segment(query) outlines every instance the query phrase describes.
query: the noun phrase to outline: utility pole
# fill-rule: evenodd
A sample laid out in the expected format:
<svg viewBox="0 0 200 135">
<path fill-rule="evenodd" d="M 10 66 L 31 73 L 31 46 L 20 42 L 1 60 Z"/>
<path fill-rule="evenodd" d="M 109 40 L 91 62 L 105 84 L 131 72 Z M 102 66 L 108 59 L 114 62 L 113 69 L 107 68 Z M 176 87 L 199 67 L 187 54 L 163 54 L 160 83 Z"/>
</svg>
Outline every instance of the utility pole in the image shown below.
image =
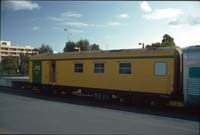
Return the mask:
<svg viewBox="0 0 200 135">
<path fill-rule="evenodd" d="M 70 33 L 69 29 L 66 28 L 63 30 L 67 32 L 68 43 L 70 40 L 70 35 L 71 37 L 72 33 Z"/>
<path fill-rule="evenodd" d="M 142 45 L 143 50 L 144 48 L 144 43 L 139 43 L 137 44 Z"/>
</svg>

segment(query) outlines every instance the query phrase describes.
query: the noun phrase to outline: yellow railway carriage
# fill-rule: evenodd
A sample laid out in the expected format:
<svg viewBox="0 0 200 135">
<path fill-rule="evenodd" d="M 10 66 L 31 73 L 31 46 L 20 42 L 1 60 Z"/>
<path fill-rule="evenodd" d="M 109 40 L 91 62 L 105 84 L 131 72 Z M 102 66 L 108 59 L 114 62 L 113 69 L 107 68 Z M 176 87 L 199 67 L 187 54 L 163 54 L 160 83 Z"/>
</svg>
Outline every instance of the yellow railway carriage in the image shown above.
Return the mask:
<svg viewBox="0 0 200 135">
<path fill-rule="evenodd" d="M 77 52 L 63 53 L 44 55 L 38 55 L 30 57 L 29 69 L 29 73 L 30 81 L 35 85 L 45 87 L 49 90 L 58 88 L 59 89 L 63 89 L 69 91 L 81 89 L 82 91 L 86 91 L 90 93 L 99 93 L 103 92 L 105 93 L 138 94 L 144 94 L 164 96 L 171 97 L 172 95 L 176 96 L 182 94 L 181 87 L 181 58 L 182 54 L 181 49 L 176 47 L 177 48 L 168 48 L 146 49 L 113 50 L 107 51 L 83 52 Z"/>
</svg>

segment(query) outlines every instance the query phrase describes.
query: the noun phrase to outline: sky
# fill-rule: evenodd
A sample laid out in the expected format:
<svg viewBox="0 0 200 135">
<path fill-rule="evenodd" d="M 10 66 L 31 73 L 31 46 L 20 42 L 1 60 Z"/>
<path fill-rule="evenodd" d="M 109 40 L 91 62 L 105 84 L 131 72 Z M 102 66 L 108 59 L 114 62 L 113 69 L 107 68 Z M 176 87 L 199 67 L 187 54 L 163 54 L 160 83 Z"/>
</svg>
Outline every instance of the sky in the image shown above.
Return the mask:
<svg viewBox="0 0 200 135">
<path fill-rule="evenodd" d="M 3 0 L 1 3 L 1 40 L 6 40 L 11 41 L 12 44 L 25 46 L 28 45 L 39 48 L 43 43 L 50 45 L 55 52 L 62 52 L 65 44 L 68 40 L 76 42 L 81 39 L 88 39 L 91 44 L 95 43 L 100 45 L 100 48 L 104 50 L 120 49 L 141 48 L 141 46 L 137 43 L 144 43 L 145 45 L 161 41 L 164 34 L 168 34 L 174 38 L 176 45 L 183 48 L 192 45 L 200 44 L 200 2 L 196 1 L 119 1 L 23 1 Z M 67 32 L 63 30 L 67 28 Z"/>
</svg>

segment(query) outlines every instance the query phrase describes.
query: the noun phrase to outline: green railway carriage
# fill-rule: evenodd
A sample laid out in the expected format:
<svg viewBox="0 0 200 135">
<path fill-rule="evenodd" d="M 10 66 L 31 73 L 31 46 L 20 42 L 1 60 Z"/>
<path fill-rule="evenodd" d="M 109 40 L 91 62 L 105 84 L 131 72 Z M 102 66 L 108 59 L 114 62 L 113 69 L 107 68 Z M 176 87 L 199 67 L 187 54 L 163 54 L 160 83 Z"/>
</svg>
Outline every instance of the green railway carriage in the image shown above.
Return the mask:
<svg viewBox="0 0 200 135">
<path fill-rule="evenodd" d="M 64 53 L 53 54 L 43 55 L 38 55 L 30 57 L 29 69 L 29 73 L 30 81 L 34 84 L 38 86 L 44 86 L 50 90 L 49 88 L 57 89 L 63 89 L 67 91 L 77 90 L 80 89 L 87 92 L 96 94 L 101 92 L 108 93 L 113 93 L 130 94 L 134 95 L 135 94 L 156 95 L 168 97 L 177 97 L 182 93 L 181 89 L 182 85 L 181 82 L 181 78 L 182 67 L 180 66 L 182 61 L 182 53 L 181 49 L 176 47 L 177 48 L 168 48 L 146 49 L 113 50 L 109 51 L 80 52 Z"/>
</svg>

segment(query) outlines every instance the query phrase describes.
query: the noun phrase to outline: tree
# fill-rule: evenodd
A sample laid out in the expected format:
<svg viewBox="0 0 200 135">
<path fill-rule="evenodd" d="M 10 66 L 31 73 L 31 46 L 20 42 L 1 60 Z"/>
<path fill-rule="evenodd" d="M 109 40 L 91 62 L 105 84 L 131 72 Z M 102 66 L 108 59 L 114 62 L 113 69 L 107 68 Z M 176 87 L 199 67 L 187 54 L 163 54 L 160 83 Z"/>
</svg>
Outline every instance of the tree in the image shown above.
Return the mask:
<svg viewBox="0 0 200 135">
<path fill-rule="evenodd" d="M 3 74 L 15 75 L 17 73 L 18 67 L 18 58 L 10 56 L 6 57 L 5 56 L 2 60 L 2 70 Z"/>
<path fill-rule="evenodd" d="M 81 51 L 85 51 L 89 50 L 89 41 L 86 39 L 82 39 L 76 43 L 76 47 L 79 47 Z"/>
<path fill-rule="evenodd" d="M 39 50 L 39 54 L 48 53 L 52 54 L 53 52 L 52 48 L 48 45 L 42 44 L 40 48 L 37 50 Z"/>
<path fill-rule="evenodd" d="M 76 43 L 75 43 L 71 41 L 70 41 L 68 42 L 67 42 L 63 50 L 65 52 L 74 52 L 75 51 Z"/>
<path fill-rule="evenodd" d="M 80 40 L 77 42 L 76 43 L 72 41 L 67 42 L 63 50 L 65 52 L 72 52 L 77 51 L 77 49 L 78 47 L 80 51 L 86 51 L 93 50 L 91 51 L 97 50 L 101 50 L 98 44 L 95 44 L 89 45 L 89 41 L 87 39 L 83 39 L 81 40 Z"/>
<path fill-rule="evenodd" d="M 94 44 L 90 45 L 90 50 L 100 50 L 100 48 L 98 44 Z"/>
<path fill-rule="evenodd" d="M 146 48 L 151 48 L 153 46 L 149 45 L 146 45 Z"/>
<path fill-rule="evenodd" d="M 163 47 L 170 46 L 175 46 L 176 45 L 173 38 L 167 34 L 166 33 L 163 37 L 162 41 L 162 45 Z"/>
<path fill-rule="evenodd" d="M 162 44 L 159 42 L 155 42 L 157 43 L 153 43 L 150 45 L 146 45 L 146 48 L 153 48 L 162 47 Z"/>
<path fill-rule="evenodd" d="M 147 45 L 146 48 L 154 48 L 161 47 L 174 46 L 176 45 L 173 38 L 169 35 L 167 34 L 166 33 L 163 37 L 161 44 L 160 42 L 152 43 L 151 45 Z"/>
<path fill-rule="evenodd" d="M 28 75 L 29 67 L 29 58 L 27 54 L 20 54 L 20 59 L 19 72 L 23 75 Z"/>
<path fill-rule="evenodd" d="M 155 42 L 157 43 L 152 43 L 152 45 L 150 46 L 155 47 L 162 47 L 162 44 L 159 42 Z"/>
</svg>

